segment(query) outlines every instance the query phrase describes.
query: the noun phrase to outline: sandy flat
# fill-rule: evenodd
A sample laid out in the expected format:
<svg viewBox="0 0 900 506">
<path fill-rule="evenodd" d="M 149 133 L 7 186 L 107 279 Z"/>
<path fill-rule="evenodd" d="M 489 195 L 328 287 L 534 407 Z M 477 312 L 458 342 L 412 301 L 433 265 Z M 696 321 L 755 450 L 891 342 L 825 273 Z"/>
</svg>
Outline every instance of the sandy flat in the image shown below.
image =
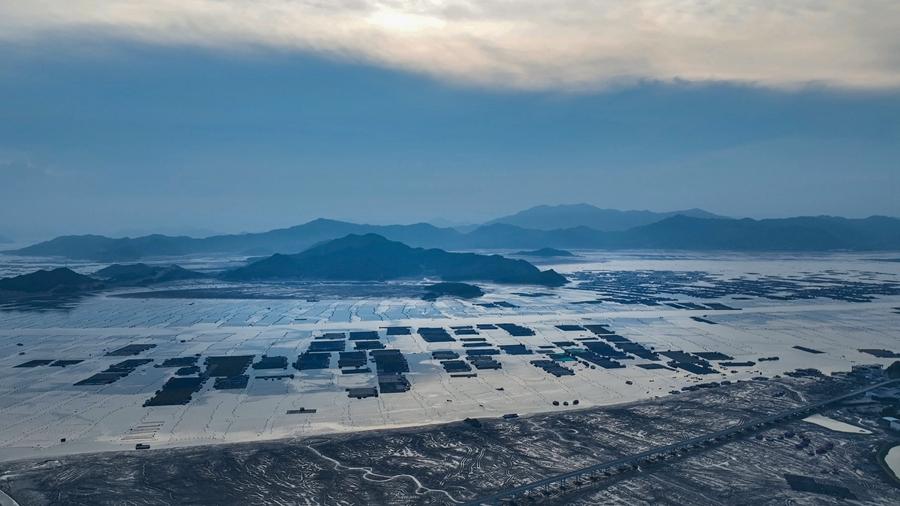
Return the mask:
<svg viewBox="0 0 900 506">
<path fill-rule="evenodd" d="M 858 434 L 872 434 L 872 432 L 866 429 L 830 418 L 822 415 L 816 414 L 803 419 L 803 421 L 817 425 L 838 432 Z"/>
<path fill-rule="evenodd" d="M 889 468 L 894 474 L 894 476 L 900 479 L 900 445 L 891 448 L 888 452 L 885 457 L 885 461 Z"/>
</svg>

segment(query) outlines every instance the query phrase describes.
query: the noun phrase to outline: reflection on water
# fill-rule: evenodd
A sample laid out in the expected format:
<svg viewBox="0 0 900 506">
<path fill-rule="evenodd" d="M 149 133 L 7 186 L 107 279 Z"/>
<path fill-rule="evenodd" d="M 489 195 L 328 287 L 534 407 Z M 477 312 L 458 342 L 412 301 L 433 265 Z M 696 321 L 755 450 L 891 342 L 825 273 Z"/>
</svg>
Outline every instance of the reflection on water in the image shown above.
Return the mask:
<svg viewBox="0 0 900 506">
<path fill-rule="evenodd" d="M 79 303 L 90 295 L 79 294 L 49 295 L 45 295 L 7 300 L 0 299 L 0 311 L 5 310 L 27 311 L 31 312 L 70 311 L 77 307 Z"/>
<path fill-rule="evenodd" d="M 129 299 L 180 299 L 233 300 L 293 300 L 313 302 L 322 299 L 411 298 L 416 299 L 420 298 L 426 293 L 425 286 L 429 283 L 413 282 L 341 282 L 337 283 L 319 282 L 266 283 L 252 284 L 231 284 L 186 282 L 150 290 L 133 288 L 138 291 L 123 290 L 109 292 L 73 294 L 43 294 L 24 298 L 6 299 L 0 298 L 0 311 L 50 312 L 55 311 L 67 312 L 76 308 L 88 299 L 110 297 Z"/>
<path fill-rule="evenodd" d="M 117 294 L 116 297 L 131 298 L 196 299 L 261 299 L 284 300 L 299 299 L 303 300 L 324 298 L 333 299 L 382 298 L 418 298 L 424 295 L 426 284 L 410 282 L 406 283 L 398 282 L 287 282 L 281 283 L 247 284 L 220 286 L 207 286 L 152 290 Z"/>
</svg>

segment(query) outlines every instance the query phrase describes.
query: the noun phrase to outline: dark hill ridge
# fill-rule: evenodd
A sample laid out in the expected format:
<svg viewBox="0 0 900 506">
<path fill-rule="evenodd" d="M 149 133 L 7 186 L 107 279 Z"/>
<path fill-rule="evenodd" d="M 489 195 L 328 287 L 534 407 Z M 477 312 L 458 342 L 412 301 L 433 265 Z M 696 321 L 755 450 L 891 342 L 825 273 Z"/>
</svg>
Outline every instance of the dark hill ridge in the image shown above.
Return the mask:
<svg viewBox="0 0 900 506">
<path fill-rule="evenodd" d="M 225 273 L 223 277 L 230 280 L 365 280 L 376 281 L 409 278 L 438 277 L 445 281 L 457 281 L 478 280 L 500 283 L 557 286 L 566 283 L 566 279 L 554 271 L 541 271 L 527 261 L 510 259 L 497 255 L 482 255 L 471 253 L 452 253 L 437 249 L 414 248 L 375 234 L 358 235 L 352 234 L 345 237 L 317 245 L 296 255 L 277 254 L 251 264 Z"/>
<path fill-rule="evenodd" d="M 696 218 L 707 219 L 724 218 L 701 209 L 692 209 L 668 212 L 656 212 L 644 210 L 628 210 L 604 209 L 588 204 L 568 204 L 551 206 L 543 205 L 530 208 L 511 215 L 492 220 L 487 224 L 506 224 L 528 229 L 543 230 L 552 230 L 585 227 L 604 232 L 621 231 L 658 222 L 664 219 L 679 215 Z"/>
<path fill-rule="evenodd" d="M 423 300 L 435 300 L 444 296 L 468 299 L 481 297 L 485 294 L 482 289 L 478 286 L 465 283 L 455 282 L 442 282 L 427 286 L 425 295 L 423 296 Z"/>
<path fill-rule="evenodd" d="M 245 254 L 252 251 L 256 257 L 262 252 L 291 253 L 304 250 L 316 244 L 348 235 L 375 234 L 416 247 L 451 249 L 529 249 L 545 247 L 583 249 L 666 249 L 760 251 L 814 251 L 847 250 L 861 251 L 900 250 L 900 219 L 875 216 L 863 219 L 850 219 L 824 216 L 758 220 L 749 219 L 695 218 L 678 215 L 647 225 L 623 231 L 603 232 L 584 226 L 552 230 L 527 229 L 507 224 L 489 224 L 467 233 L 425 224 L 384 226 L 364 225 L 328 220 L 316 220 L 299 226 L 262 233 L 216 236 L 203 239 L 154 235 L 137 238 L 113 239 L 101 236 L 64 236 L 9 253 L 31 256 L 56 256 L 109 262 L 156 256 L 174 256 L 204 253 Z"/>
<path fill-rule="evenodd" d="M 189 279 L 206 278 L 205 274 L 188 270 L 176 265 L 164 266 L 150 266 L 143 264 L 121 265 L 116 264 L 100 270 L 90 276 L 77 273 L 65 267 L 49 270 L 40 270 L 30 273 L 9 278 L 0 279 L 0 298 L 7 299 L 29 298 L 44 294 L 73 295 L 82 294 L 106 288 L 140 286 Z"/>
<path fill-rule="evenodd" d="M 91 277 L 77 273 L 67 268 L 62 267 L 50 270 L 40 270 L 30 273 L 9 278 L 0 279 L 0 291 L 24 293 L 28 294 L 47 293 L 74 293 L 101 288 L 104 283 Z"/>
</svg>

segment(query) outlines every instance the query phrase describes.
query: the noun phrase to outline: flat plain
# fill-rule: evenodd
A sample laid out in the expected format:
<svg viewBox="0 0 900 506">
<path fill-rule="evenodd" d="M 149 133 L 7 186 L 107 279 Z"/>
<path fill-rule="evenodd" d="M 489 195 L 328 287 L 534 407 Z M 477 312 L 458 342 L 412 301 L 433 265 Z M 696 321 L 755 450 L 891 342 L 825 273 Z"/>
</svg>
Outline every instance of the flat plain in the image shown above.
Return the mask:
<svg viewBox="0 0 900 506">
<path fill-rule="evenodd" d="M 35 307 L 5 307 L 0 314 L 0 486 L 20 504 L 189 503 L 220 495 L 222 502 L 249 500 L 274 504 L 330 504 L 342 502 L 453 503 L 475 499 L 488 492 L 639 451 L 849 389 L 860 381 L 842 374 L 862 365 L 889 366 L 900 349 L 900 264 L 850 254 L 753 257 L 739 255 L 645 254 L 579 252 L 579 259 L 543 265 L 566 273 L 574 283 L 556 289 L 481 284 L 487 295 L 474 300 L 414 298 L 415 283 L 266 285 L 242 286 L 204 282 L 107 293 Z M 806 495 L 787 485 L 785 473 L 842 483 L 860 502 L 894 504 L 899 496 L 870 453 L 891 434 L 868 425 L 869 435 L 838 432 L 801 420 L 746 441 L 737 441 L 667 465 L 665 475 L 650 472 L 618 477 L 608 485 L 546 500 L 614 503 L 737 504 L 762 495 L 772 500 L 837 501 L 841 495 Z M 830 443 L 825 453 L 796 452 L 797 436 L 785 437 L 784 432 L 805 433 L 813 448 Z"/>
</svg>

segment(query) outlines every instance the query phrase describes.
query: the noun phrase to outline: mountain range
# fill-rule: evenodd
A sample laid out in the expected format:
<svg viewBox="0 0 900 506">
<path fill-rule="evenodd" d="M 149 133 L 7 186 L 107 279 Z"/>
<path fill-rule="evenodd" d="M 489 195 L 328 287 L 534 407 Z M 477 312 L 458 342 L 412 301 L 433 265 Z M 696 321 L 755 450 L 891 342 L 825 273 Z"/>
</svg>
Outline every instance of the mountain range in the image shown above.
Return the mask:
<svg viewBox="0 0 900 506">
<path fill-rule="evenodd" d="M 823 216 L 756 220 L 747 218 L 742 219 L 690 217 L 678 214 L 652 223 L 617 231 L 602 231 L 583 225 L 546 230 L 501 223 L 486 224 L 467 232 L 423 223 L 408 225 L 370 225 L 319 219 L 297 226 L 258 233 L 219 235 L 203 238 L 155 235 L 132 238 L 112 238 L 95 235 L 64 236 L 6 253 L 29 256 L 55 256 L 104 262 L 134 261 L 141 258 L 207 254 L 226 254 L 250 256 L 266 256 L 274 253 L 295 254 L 319 243 L 353 234 L 359 235 L 374 234 L 415 247 L 457 250 L 482 249 L 529 249 L 552 248 L 581 249 L 659 249 L 759 251 L 822 251 L 845 250 L 861 251 L 900 250 L 900 219 L 876 216 L 860 219 Z"/>
<path fill-rule="evenodd" d="M 415 248 L 374 234 L 351 235 L 325 242 L 294 255 L 277 254 L 251 262 L 245 266 L 219 273 L 218 277 L 230 281 L 280 281 L 307 280 L 350 281 L 380 281 L 406 279 L 440 278 L 443 282 L 428 286 L 428 297 L 450 295 L 468 298 L 482 295 L 481 289 L 458 281 L 489 281 L 505 284 L 530 284 L 548 286 L 561 286 L 567 282 L 566 278 L 552 270 L 542 271 L 525 260 L 511 259 L 498 255 L 484 255 L 472 253 L 453 253 L 438 249 Z M 212 277 L 174 265 L 148 265 L 139 263 L 126 265 L 115 264 L 99 270 L 90 275 L 79 274 L 67 268 L 38 271 L 10 278 L 0 279 L 0 300 L 40 294 L 79 294 L 107 288 L 139 286 Z"/>
<path fill-rule="evenodd" d="M 274 253 L 298 253 L 318 243 L 354 234 L 374 233 L 399 241 L 420 246 L 458 243 L 463 234 L 451 228 L 439 228 L 425 223 L 410 225 L 367 225 L 324 219 L 317 219 L 301 225 L 258 233 L 218 235 L 205 238 L 194 238 L 183 236 L 168 236 L 157 234 L 133 238 L 112 238 L 96 235 L 63 236 L 7 253 L 28 256 L 53 256 L 100 261 L 128 261 L 146 257 L 177 256 L 208 253 L 226 253 L 242 255 L 262 256 Z"/>
<path fill-rule="evenodd" d="M 679 215 L 693 218 L 714 219 L 723 217 L 701 209 L 694 209 L 666 212 L 656 212 L 644 210 L 621 210 L 600 208 L 589 204 L 544 205 L 533 207 L 508 216 L 501 217 L 487 222 L 487 224 L 505 224 L 527 229 L 544 230 L 552 230 L 579 227 L 586 227 L 605 232 L 622 231 L 658 222 Z"/>
</svg>

